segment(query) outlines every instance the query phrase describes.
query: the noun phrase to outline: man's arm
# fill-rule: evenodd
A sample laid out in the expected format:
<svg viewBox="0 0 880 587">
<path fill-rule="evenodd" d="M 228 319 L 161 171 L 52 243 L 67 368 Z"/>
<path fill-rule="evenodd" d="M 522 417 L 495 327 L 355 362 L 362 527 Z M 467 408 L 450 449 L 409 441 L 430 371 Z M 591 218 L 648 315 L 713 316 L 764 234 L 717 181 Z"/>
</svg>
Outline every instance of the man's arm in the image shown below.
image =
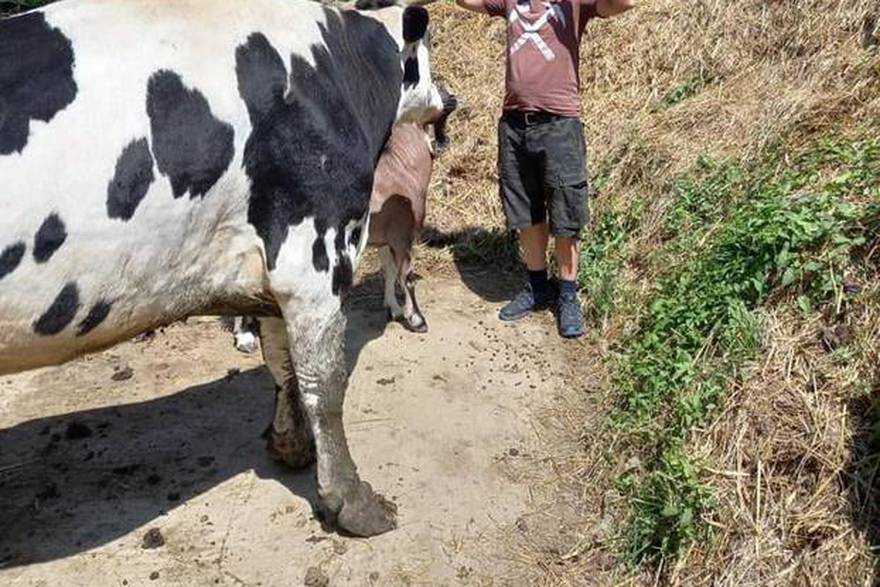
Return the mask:
<svg viewBox="0 0 880 587">
<path fill-rule="evenodd" d="M 475 12 L 484 14 L 488 14 L 488 11 L 485 5 L 485 0 L 456 0 L 457 5 L 462 8 Z"/>
<path fill-rule="evenodd" d="M 596 0 L 596 11 L 600 17 L 607 18 L 615 16 L 627 11 L 635 7 L 635 0 Z M 461 6 L 462 1 L 473 1 L 475 2 L 483 0 L 457 0 Z"/>
</svg>

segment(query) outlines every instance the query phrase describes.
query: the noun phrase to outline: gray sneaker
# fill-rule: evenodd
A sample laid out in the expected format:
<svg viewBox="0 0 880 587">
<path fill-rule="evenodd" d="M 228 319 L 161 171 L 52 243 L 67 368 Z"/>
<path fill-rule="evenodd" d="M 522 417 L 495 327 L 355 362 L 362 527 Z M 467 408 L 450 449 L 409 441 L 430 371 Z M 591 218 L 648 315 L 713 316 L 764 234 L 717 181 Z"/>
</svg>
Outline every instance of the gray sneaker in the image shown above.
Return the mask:
<svg viewBox="0 0 880 587">
<path fill-rule="evenodd" d="M 576 294 L 560 294 L 557 306 L 557 317 L 559 334 L 564 338 L 578 338 L 584 335 L 586 332 L 581 304 Z"/>
<path fill-rule="evenodd" d="M 526 285 L 525 289 L 519 293 L 516 297 L 499 311 L 499 319 L 503 321 L 514 321 L 522 318 L 533 312 L 544 310 L 552 308 L 556 301 L 556 294 L 555 289 L 551 285 L 544 294 L 537 296 L 533 293 L 530 285 Z"/>
</svg>

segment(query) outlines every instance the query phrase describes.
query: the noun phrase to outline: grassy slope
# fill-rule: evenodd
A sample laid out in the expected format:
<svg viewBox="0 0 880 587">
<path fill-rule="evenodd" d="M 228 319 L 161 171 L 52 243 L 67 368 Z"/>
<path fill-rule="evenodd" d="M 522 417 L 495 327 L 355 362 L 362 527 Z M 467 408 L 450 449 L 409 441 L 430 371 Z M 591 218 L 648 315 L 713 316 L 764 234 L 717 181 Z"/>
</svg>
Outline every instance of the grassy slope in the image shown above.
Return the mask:
<svg viewBox="0 0 880 587">
<path fill-rule="evenodd" d="M 557 581 L 578 583 L 585 575 L 598 582 L 663 580 L 672 583 L 870 584 L 877 520 L 872 427 L 874 372 L 880 339 L 876 245 L 880 175 L 880 54 L 871 3 L 836 0 L 770 3 L 753 0 L 698 0 L 687 5 L 659 0 L 613 22 L 593 23 L 584 42 L 584 113 L 591 146 L 594 219 L 582 253 L 581 276 L 587 312 L 597 332 L 581 356 L 601 383 L 591 391 L 605 411 L 587 414 L 580 455 L 564 455 L 587 511 L 576 558 L 545 553 L 541 564 Z M 437 68 L 466 104 L 454 122 L 454 144 L 435 179 L 432 221 L 451 233 L 473 225 L 501 227 L 494 175 L 494 124 L 500 102 L 503 73 L 503 24 L 464 14 L 447 5 L 435 9 Z M 597 565 L 597 553 L 613 554 L 617 563 Z"/>
</svg>

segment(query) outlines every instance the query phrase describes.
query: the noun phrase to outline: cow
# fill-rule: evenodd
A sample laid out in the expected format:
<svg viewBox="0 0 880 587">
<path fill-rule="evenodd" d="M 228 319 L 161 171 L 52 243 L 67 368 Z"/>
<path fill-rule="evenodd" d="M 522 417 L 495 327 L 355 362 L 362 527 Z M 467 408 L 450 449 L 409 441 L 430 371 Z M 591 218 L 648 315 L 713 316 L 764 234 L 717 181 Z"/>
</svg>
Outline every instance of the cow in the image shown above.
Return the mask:
<svg viewBox="0 0 880 587">
<path fill-rule="evenodd" d="M 384 304 L 391 319 L 400 321 L 410 332 L 427 333 L 427 323 L 417 304 L 412 276 L 412 246 L 417 240 L 424 221 L 426 197 L 435 155 L 447 147 L 446 123 L 448 116 L 457 108 L 457 98 L 439 86 L 444 108 L 433 125 L 435 129 L 435 140 L 433 148 L 429 137 L 422 126 L 414 123 L 403 123 L 395 126 L 380 157 L 376 170 L 370 204 L 370 216 L 368 224 L 368 245 L 380 248 L 385 280 Z M 259 320 L 251 316 L 237 316 L 230 325 L 235 348 L 243 353 L 256 352 L 259 334 Z M 404 307 L 400 308 L 395 289 L 397 283 L 404 293 Z"/>
<path fill-rule="evenodd" d="M 68 0 L 0 21 L 0 375 L 58 364 L 192 315 L 260 315 L 264 356 L 276 386 L 276 412 L 267 432 L 269 452 L 292 467 L 316 466 L 320 506 L 330 522 L 352 535 L 372 536 L 394 528 L 396 508 L 360 479 L 345 438 L 341 414 L 348 379 L 342 350 L 346 320 L 343 306 L 368 235 L 365 229 L 376 162 L 394 122 L 423 122 L 436 116 L 443 103 L 431 76 L 426 8 L 360 0 L 357 8 L 334 8 L 302 0 L 181 0 L 177 2 Z"/>
</svg>

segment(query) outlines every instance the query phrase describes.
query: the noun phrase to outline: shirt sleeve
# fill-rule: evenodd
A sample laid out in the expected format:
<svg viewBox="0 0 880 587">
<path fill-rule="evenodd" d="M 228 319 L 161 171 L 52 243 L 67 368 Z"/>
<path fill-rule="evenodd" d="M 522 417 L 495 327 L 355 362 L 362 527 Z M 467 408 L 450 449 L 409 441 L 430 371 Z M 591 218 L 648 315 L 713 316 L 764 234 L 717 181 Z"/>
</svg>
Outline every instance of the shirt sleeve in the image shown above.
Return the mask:
<svg viewBox="0 0 880 587">
<path fill-rule="evenodd" d="M 489 16 L 495 17 L 502 16 L 506 16 L 506 0 L 484 0 L 484 6 Z"/>
</svg>

